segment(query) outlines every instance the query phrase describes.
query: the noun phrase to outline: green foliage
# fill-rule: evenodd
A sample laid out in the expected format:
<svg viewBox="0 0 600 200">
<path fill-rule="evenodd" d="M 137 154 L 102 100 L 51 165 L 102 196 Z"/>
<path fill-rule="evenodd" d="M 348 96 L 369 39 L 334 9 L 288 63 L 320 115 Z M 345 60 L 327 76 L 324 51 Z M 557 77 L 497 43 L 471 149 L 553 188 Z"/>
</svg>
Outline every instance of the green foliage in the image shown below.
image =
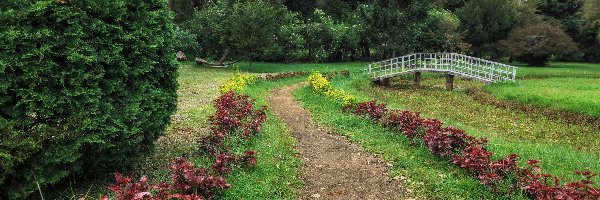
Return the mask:
<svg viewBox="0 0 600 200">
<path fill-rule="evenodd" d="M 467 52 L 470 46 L 463 42 L 463 35 L 458 32 L 458 29 L 460 22 L 456 15 L 446 10 L 439 8 L 435 8 L 428 11 L 426 22 L 427 31 L 425 29 L 422 43 L 427 48 L 427 52 Z"/>
<path fill-rule="evenodd" d="M 513 0 L 470 0 L 463 8 L 458 11 L 458 17 L 462 23 L 461 26 L 461 30 L 466 32 L 465 40 L 472 45 L 474 53 L 479 56 L 493 55 L 496 50 L 494 46 L 495 42 L 506 38 L 511 29 L 516 25 L 517 19 L 516 2 Z"/>
<path fill-rule="evenodd" d="M 359 1 L 337 0 L 284 1 L 268 0 L 256 1 L 236 0 L 202 1 L 192 1 L 196 11 L 190 22 L 181 22 L 182 27 L 188 27 L 192 34 L 196 35 L 203 52 L 198 56 L 217 60 L 226 50 L 230 50 L 229 59 L 233 60 L 291 62 L 305 61 L 316 62 L 327 62 L 369 60 L 379 60 L 414 52 L 462 52 L 493 59 L 501 59 L 502 46 L 497 45 L 499 41 L 507 38 L 514 28 L 547 21 L 556 24 L 567 33 L 583 53 L 585 60 L 596 61 L 600 59 L 600 43 L 597 39 L 599 31 L 596 27 L 596 0 L 571 0 L 567 1 L 549 0 L 522 1 L 512 0 L 456 0 L 434 1 L 426 0 L 404 1 Z M 560 60 L 576 60 L 581 58 L 570 55 L 559 55 L 554 58 Z M 188 2 L 191 0 L 173 0 L 179 2 Z"/>
<path fill-rule="evenodd" d="M 600 62 L 600 0 L 586 0 L 583 7 L 582 16 L 582 25 L 581 30 L 582 38 L 580 42 L 580 47 L 584 53 L 584 59 L 588 61 Z"/>
<path fill-rule="evenodd" d="M 175 109 L 177 84 L 173 45 L 174 36 L 171 13 L 167 8 L 167 2 L 162 0 L 112 1 L 107 0 L 63 1 L 48 0 L 36 1 L 11 0 L 2 2 L 0 9 L 0 21 L 3 25 L 0 35 L 0 102 L 0 127 L 2 132 L 0 146 L 0 198 L 23 199 L 33 192 L 37 184 L 44 187 L 54 183 L 71 174 L 88 175 L 112 171 L 121 166 L 127 168 L 135 156 L 152 151 L 154 141 L 161 135 Z"/>
<path fill-rule="evenodd" d="M 189 26 L 191 33 L 196 35 L 198 43 L 203 50 L 198 56 L 208 58 L 218 58 L 224 51 L 227 47 L 222 44 L 222 42 L 224 35 L 224 28 L 223 21 L 228 11 L 228 5 L 224 3 L 217 3 L 213 4 L 210 4 L 195 12 L 194 16 Z"/>
<path fill-rule="evenodd" d="M 507 54 L 534 66 L 542 66 L 546 64 L 551 56 L 563 56 L 576 54 L 578 51 L 577 46 L 567 34 L 561 29 L 549 23 L 542 23 L 538 24 L 531 24 L 515 29 L 510 35 L 508 39 L 499 42 Z"/>
<path fill-rule="evenodd" d="M 177 26 L 175 28 L 175 37 L 176 37 L 174 49 L 177 51 L 181 51 L 187 54 L 196 55 L 200 52 L 200 47 L 197 41 L 197 35 L 192 33 L 187 29 L 181 28 Z"/>
<path fill-rule="evenodd" d="M 286 11 L 266 1 L 261 0 L 257 1 L 249 1 L 232 4 L 231 13 L 227 13 L 227 17 L 224 23 L 224 36 L 225 44 L 233 48 L 241 56 L 251 61 L 256 59 L 267 52 L 269 48 L 275 45 L 273 37 L 278 35 L 282 20 L 281 20 Z"/>
<path fill-rule="evenodd" d="M 197 2 L 201 2 L 202 1 L 190 0 L 169 0 L 169 6 L 174 13 L 175 13 L 174 22 L 179 23 L 188 22 L 193 17 L 194 9 L 195 7 L 200 6 Z"/>
</svg>

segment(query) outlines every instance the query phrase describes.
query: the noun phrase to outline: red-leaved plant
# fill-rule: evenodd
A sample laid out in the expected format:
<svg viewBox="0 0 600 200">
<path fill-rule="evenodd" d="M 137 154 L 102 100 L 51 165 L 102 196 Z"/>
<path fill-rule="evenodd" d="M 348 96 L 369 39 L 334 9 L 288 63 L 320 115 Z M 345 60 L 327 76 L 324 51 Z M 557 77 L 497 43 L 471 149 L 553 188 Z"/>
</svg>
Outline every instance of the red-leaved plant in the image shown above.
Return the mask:
<svg viewBox="0 0 600 200">
<path fill-rule="evenodd" d="M 382 120 L 383 125 L 391 129 L 397 130 L 401 130 L 404 135 L 411 139 L 417 137 L 419 133 L 423 119 L 420 117 L 418 112 L 414 113 L 409 111 L 391 110 Z"/>
<path fill-rule="evenodd" d="M 212 199 L 215 191 L 231 187 L 222 176 L 231 172 L 233 165 L 252 166 L 256 165 L 256 151 L 247 150 L 240 156 L 231 153 L 231 146 L 224 145 L 229 138 L 239 136 L 248 140 L 259 132 L 266 118 L 266 107 L 255 109 L 252 99 L 244 95 L 236 95 L 232 90 L 222 95 L 213 102 L 217 112 L 208 119 L 212 126 L 210 135 L 199 140 L 200 148 L 204 156 L 213 156 L 215 160 L 210 169 L 194 167 L 187 159 L 182 158 L 175 160 L 170 167 L 172 183 L 161 183 L 154 185 L 149 185 L 145 176 L 137 182 L 133 182 L 131 178 L 123 176 L 119 173 L 115 173 L 116 184 L 112 184 L 109 189 L 115 193 L 118 199 L 182 199 L 187 200 Z"/>
<path fill-rule="evenodd" d="M 353 113 L 357 115 L 363 116 L 367 116 L 373 120 L 377 121 L 378 120 L 379 120 L 385 115 L 387 111 L 387 105 L 383 103 L 379 104 L 378 105 L 376 100 L 372 100 L 374 101 L 365 102 L 357 104 L 355 108 Z"/>
<path fill-rule="evenodd" d="M 568 182 L 563 186 L 561 183 L 561 179 L 555 176 L 542 172 L 539 166 L 539 160 L 529 160 L 526 167 L 519 171 L 519 178 L 517 186 L 524 191 L 534 199 L 539 200 L 562 199 L 600 199 L 600 189 L 592 187 L 594 183 L 591 179 L 597 175 L 588 170 L 575 172 L 578 174 L 583 176 L 583 180 L 572 182 Z"/>
<path fill-rule="evenodd" d="M 130 177 L 124 177 L 119 173 L 115 173 L 115 177 L 116 183 L 109 186 L 109 188 L 116 196 L 118 200 L 146 200 L 180 199 L 200 200 L 201 199 L 212 199 L 213 191 L 229 188 L 230 186 L 222 177 L 210 175 L 205 168 L 195 168 L 185 159 L 177 159 L 170 167 L 172 183 L 160 183 L 152 185 L 148 184 L 146 175 L 138 181 L 134 183 Z"/>
<path fill-rule="evenodd" d="M 458 129 L 454 127 L 450 127 L 438 129 L 435 125 L 430 125 L 431 128 L 429 128 L 425 131 L 425 135 L 423 139 L 429 150 L 434 154 L 440 157 L 446 157 L 452 155 L 456 152 L 462 151 L 474 138 L 465 134 L 463 130 Z"/>
<path fill-rule="evenodd" d="M 199 168 L 193 167 L 191 163 L 185 159 L 177 159 L 174 164 L 171 165 L 171 179 L 173 183 L 172 187 L 177 193 L 182 194 L 198 194 L 208 199 L 212 198 L 213 192 L 217 190 L 229 188 L 230 186 L 223 177 L 211 175 L 206 168 Z"/>
<path fill-rule="evenodd" d="M 500 181 L 508 179 L 513 188 L 519 188 L 536 200 L 565 199 L 600 199 L 600 189 L 593 187 L 592 178 L 598 175 L 588 170 L 584 171 L 575 172 L 583 177 L 582 180 L 561 184 L 561 179 L 549 174 L 542 173 L 538 165 L 539 161 L 529 161 L 527 167 L 519 168 L 517 164 L 518 155 L 512 154 L 496 161 L 491 160 L 492 153 L 483 146 L 488 142 L 485 138 L 477 139 L 464 133 L 464 131 L 454 127 L 442 128 L 443 123 L 436 119 L 423 119 L 416 113 L 408 111 L 392 110 L 388 112 L 384 104 L 376 104 L 376 101 L 369 101 L 357 105 L 354 109 L 354 115 L 369 116 L 373 121 L 382 123 L 383 126 L 393 130 L 401 131 L 409 139 L 421 138 L 431 152 L 440 157 L 452 157 L 452 162 L 468 172 L 478 179 L 485 185 L 491 187 L 495 192 Z M 515 184 L 514 178 L 518 179 Z M 343 108 L 348 110 L 353 108 Z"/>
<path fill-rule="evenodd" d="M 200 151 L 215 156 L 221 152 L 226 152 L 227 148 L 224 144 L 224 140 L 233 135 L 233 137 L 238 136 L 248 139 L 258 133 L 262 127 L 262 125 L 266 119 L 266 107 L 264 106 L 256 110 L 253 104 L 254 100 L 245 95 L 237 95 L 233 90 L 220 96 L 218 99 L 214 100 L 214 106 L 216 109 L 216 113 L 209 117 L 209 121 L 212 125 L 211 130 L 213 133 L 199 140 L 200 147 Z"/>
<path fill-rule="evenodd" d="M 271 74 L 271 73 L 265 75 L 265 80 L 268 80 L 271 81 L 286 78 L 290 77 L 306 75 L 310 74 L 310 72 L 302 71 L 298 71 L 296 72 L 284 72 L 275 74 Z"/>
</svg>

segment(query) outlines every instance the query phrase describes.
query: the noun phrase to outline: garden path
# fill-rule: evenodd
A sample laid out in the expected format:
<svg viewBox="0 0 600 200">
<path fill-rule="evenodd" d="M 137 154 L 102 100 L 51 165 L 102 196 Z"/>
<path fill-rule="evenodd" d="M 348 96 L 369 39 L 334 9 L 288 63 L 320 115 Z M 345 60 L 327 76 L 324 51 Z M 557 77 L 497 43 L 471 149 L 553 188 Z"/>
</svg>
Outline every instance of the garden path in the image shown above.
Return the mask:
<svg viewBox="0 0 600 200">
<path fill-rule="evenodd" d="M 305 183 L 301 191 L 300 199 L 410 199 L 410 192 L 403 185 L 403 181 L 393 179 L 387 174 L 389 165 L 375 155 L 365 151 L 358 145 L 352 143 L 342 136 L 331 134 L 312 122 L 310 113 L 302 108 L 294 98 L 291 93 L 303 84 L 297 84 L 291 86 L 275 89 L 269 99 L 273 112 L 287 124 L 298 141 L 297 148 L 304 162 L 300 177 Z"/>
</svg>

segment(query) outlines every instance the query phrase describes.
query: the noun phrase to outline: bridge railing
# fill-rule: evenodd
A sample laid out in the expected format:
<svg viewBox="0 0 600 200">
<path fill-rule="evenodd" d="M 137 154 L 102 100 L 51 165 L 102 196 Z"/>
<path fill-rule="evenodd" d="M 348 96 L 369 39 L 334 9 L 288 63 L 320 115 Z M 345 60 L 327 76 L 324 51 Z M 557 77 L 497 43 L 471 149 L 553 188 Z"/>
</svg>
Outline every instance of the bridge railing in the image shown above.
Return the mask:
<svg viewBox="0 0 600 200">
<path fill-rule="evenodd" d="M 483 59 L 455 53 L 416 53 L 369 64 L 367 70 L 372 79 L 379 79 L 393 77 L 402 74 L 420 71 L 445 72 L 465 77 L 478 79 L 487 82 L 493 82 L 516 81 L 516 71 L 517 67 Z"/>
</svg>

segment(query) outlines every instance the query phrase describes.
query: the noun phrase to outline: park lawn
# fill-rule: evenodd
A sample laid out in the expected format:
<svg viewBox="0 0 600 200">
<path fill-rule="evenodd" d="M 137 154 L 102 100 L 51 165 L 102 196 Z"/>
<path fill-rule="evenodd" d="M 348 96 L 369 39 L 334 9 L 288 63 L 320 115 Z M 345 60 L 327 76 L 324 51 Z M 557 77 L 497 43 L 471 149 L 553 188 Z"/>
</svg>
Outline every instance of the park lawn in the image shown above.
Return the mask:
<svg viewBox="0 0 600 200">
<path fill-rule="evenodd" d="M 544 171 L 564 178 L 568 181 L 581 178 L 573 172 L 582 169 L 600 170 L 600 142 L 598 138 L 599 131 L 591 128 L 550 120 L 542 116 L 524 114 L 514 111 L 481 104 L 461 91 L 443 91 L 444 79 L 435 79 L 423 80 L 424 89 L 415 91 L 372 87 L 366 77 L 358 75 L 348 79 L 337 79 L 332 82 L 336 88 L 358 95 L 360 101 L 375 99 L 387 103 L 390 109 L 402 109 L 421 112 L 422 117 L 437 118 L 448 124 L 466 130 L 468 134 L 478 137 L 485 137 L 489 139 L 488 149 L 496 153 L 495 159 L 514 153 L 521 155 L 520 165 L 524 166 L 525 162 L 530 159 L 542 160 L 541 166 Z M 445 161 L 434 162 L 435 157 L 427 153 L 424 147 L 402 146 L 390 136 L 386 130 L 379 127 L 370 131 L 368 127 L 379 125 L 367 125 L 368 119 L 360 120 L 348 113 L 341 113 L 339 108 L 334 104 L 325 103 L 327 99 L 316 94 L 309 89 L 301 89 L 296 95 L 306 108 L 312 112 L 318 122 L 327 126 L 361 144 L 370 151 L 382 154 L 384 158 L 395 162 L 394 174 L 417 179 L 416 189 L 428 196 L 442 199 L 447 198 L 489 198 L 483 194 L 471 194 L 473 188 L 477 188 L 479 183 L 464 176 L 456 175 L 456 166 L 445 166 Z M 441 173 L 451 184 L 435 181 Z M 459 79 L 457 85 L 481 83 Z M 411 83 L 395 83 L 393 87 L 400 88 Z M 402 136 L 395 139 L 402 140 Z M 450 177 L 447 173 L 454 173 Z"/>
<path fill-rule="evenodd" d="M 563 177 L 567 180 L 574 180 L 581 177 L 574 174 L 574 170 L 590 169 L 598 172 L 600 168 L 600 140 L 597 139 L 600 132 L 590 127 L 575 125 L 549 119 L 540 115 L 528 115 L 514 111 L 481 104 L 460 90 L 463 84 L 469 87 L 484 87 L 480 82 L 457 79 L 458 91 L 450 92 L 443 90 L 444 79 L 435 79 L 435 75 L 427 76 L 423 83 L 425 89 L 416 91 L 378 88 L 371 87 L 368 78 L 359 75 L 361 70 L 356 70 L 352 79 L 344 79 L 333 81 L 336 87 L 358 95 L 361 101 L 376 99 L 388 103 L 390 108 L 403 109 L 421 112 L 423 116 L 441 119 L 447 124 L 459 127 L 475 137 L 485 137 L 491 140 L 487 148 L 497 153 L 496 159 L 516 152 L 522 156 L 520 163 L 522 166 L 528 159 L 541 159 L 543 171 Z M 414 189 L 430 197 L 441 198 L 488 198 L 487 194 L 472 194 L 472 191 L 479 191 L 479 182 L 466 176 L 456 175 L 457 171 L 455 167 L 450 165 L 444 170 L 445 161 L 434 162 L 435 156 L 421 158 L 428 154 L 425 149 L 418 153 L 403 147 L 406 152 L 399 153 L 401 145 L 396 142 L 388 142 L 389 137 L 384 139 L 381 135 L 372 135 L 385 133 L 385 129 L 378 128 L 374 130 L 345 113 L 339 113 L 339 109 L 333 104 L 324 103 L 327 99 L 311 93 L 309 89 L 302 89 L 295 94 L 315 116 L 315 120 L 361 144 L 370 151 L 383 154 L 384 158 L 396 162 L 393 174 L 409 177 L 420 177 L 412 184 Z M 529 78 L 537 78 L 526 81 L 544 81 L 546 77 L 591 77 L 600 76 L 593 64 L 559 63 L 562 67 L 556 68 L 525 68 L 530 75 L 524 74 Z M 447 180 L 450 184 L 434 182 L 443 174 L 451 172 L 455 177 Z M 410 79 L 405 83 L 395 83 L 394 88 L 410 88 Z M 268 72 L 276 72 L 278 68 L 268 68 Z M 414 160 L 425 165 L 410 162 Z M 552 63 L 552 67 L 558 64 Z"/>
<path fill-rule="evenodd" d="M 445 91 L 443 87 L 444 79 L 435 79 L 423 80 L 424 89 L 418 90 L 375 88 L 371 87 L 367 81 L 359 78 L 354 80 L 344 80 L 338 81 L 339 86 L 350 91 L 374 98 L 389 104 L 389 107 L 421 112 L 423 117 L 437 118 L 449 125 L 458 126 L 472 136 L 490 138 L 489 149 L 501 156 L 505 156 L 514 153 L 521 155 L 521 164 L 530 159 L 538 159 L 542 160 L 541 166 L 548 172 L 573 181 L 580 176 L 574 174 L 575 170 L 591 169 L 600 172 L 600 141 L 598 137 L 600 131 L 592 127 L 571 124 L 549 119 L 543 116 L 535 114 L 525 114 L 511 110 L 483 104 L 474 99 L 464 92 L 460 91 Z M 475 81 L 467 81 L 458 79 L 456 85 L 481 84 Z M 396 85 L 410 85 L 410 82 L 396 83 Z"/>
<path fill-rule="evenodd" d="M 547 67 L 532 67 L 517 63 L 509 63 L 519 67 L 517 70 L 517 79 L 528 79 L 551 78 L 600 78 L 600 63 L 586 63 L 564 62 L 550 62 Z"/>
<path fill-rule="evenodd" d="M 499 84 L 495 84 L 485 87 L 486 91 L 491 93 L 498 98 L 508 100 L 544 107 L 549 107 L 581 114 L 585 114 L 597 117 L 600 117 L 600 78 L 549 78 L 545 79 L 534 79 L 520 80 L 515 83 Z M 600 71 L 596 73 L 600 74 Z"/>
<path fill-rule="evenodd" d="M 418 196 L 428 199 L 527 199 L 518 193 L 511 197 L 495 193 L 475 179 L 449 162 L 438 158 L 431 154 L 424 145 L 418 144 L 406 139 L 403 135 L 373 123 L 368 119 L 343 111 L 341 106 L 327 97 L 317 94 L 309 87 L 304 87 L 294 92 L 294 95 L 304 108 L 309 110 L 316 123 L 333 130 L 333 132 L 345 136 L 350 140 L 359 144 L 368 151 L 379 155 L 385 160 L 390 161 L 393 165 L 390 172 L 390 176 L 404 180 L 406 186 Z M 359 98 L 365 99 L 369 97 L 359 93 Z M 339 89 L 346 89 L 346 87 L 335 87 Z"/>
<path fill-rule="evenodd" d="M 220 95 L 218 89 L 220 85 L 233 76 L 236 70 L 229 68 L 220 68 L 200 67 L 191 62 L 180 63 L 179 70 L 178 109 L 172 117 L 171 123 L 167 129 L 165 135 L 157 140 L 155 152 L 148 157 L 135 159 L 139 161 L 132 171 L 123 173 L 136 179 L 146 174 L 150 183 L 170 182 L 168 167 L 173 160 L 185 154 L 198 167 L 210 167 L 206 158 L 197 156 L 196 152 L 198 148 L 197 140 L 201 137 L 209 134 L 208 117 L 216 112 L 211 102 Z M 303 183 L 297 178 L 301 161 L 296 156 L 295 146 L 296 142 L 284 122 L 268 111 L 266 121 L 257 137 L 249 142 L 244 143 L 233 151 L 239 152 L 250 149 L 257 150 L 257 166 L 248 169 L 236 168 L 226 178 L 232 187 L 217 194 L 218 199 L 296 199 L 299 186 Z M 109 176 L 107 179 L 101 178 L 90 183 L 75 183 L 67 188 L 50 192 L 46 197 L 53 199 L 73 199 L 81 197 L 96 198 L 103 194 L 110 194 L 107 186 L 115 181 Z M 260 81 L 253 85 L 247 86 L 244 93 L 256 99 L 256 106 L 268 105 L 267 98 L 271 89 L 303 81 L 307 77 L 295 77 L 272 82 Z"/>
<path fill-rule="evenodd" d="M 232 151 L 240 153 L 246 150 L 257 150 L 257 165 L 252 168 L 235 168 L 226 178 L 231 187 L 216 195 L 220 199 L 295 199 L 297 191 L 301 184 L 298 175 L 301 160 L 295 157 L 296 153 L 294 147 L 296 142 L 284 122 L 277 118 L 268 110 L 267 119 L 258 135 L 254 139 L 243 143 Z M 161 150 L 157 151 L 155 156 L 167 155 L 172 160 L 183 153 L 187 153 L 196 166 L 210 167 L 211 162 L 205 158 L 192 156 L 197 149 L 196 141 L 200 137 L 209 133 L 207 121 L 208 117 L 215 111 L 212 105 L 212 100 L 216 99 L 219 95 L 218 87 L 235 73 L 236 69 L 202 67 L 191 64 L 180 66 L 179 89 L 179 98 L 178 111 L 173 117 L 173 122 L 166 137 L 173 135 L 183 135 L 187 130 L 194 129 L 194 137 L 184 137 L 188 144 L 172 143 L 161 154 Z M 271 89 L 299 82 L 305 79 L 304 77 L 295 77 L 272 82 L 262 81 L 246 86 L 243 92 L 256 100 L 255 106 L 268 105 L 267 98 Z M 159 173 L 159 180 L 167 181 L 169 177 L 166 168 L 157 168 L 155 173 Z M 170 164 L 166 160 L 162 160 L 163 164 Z M 182 150 L 178 149 L 188 146 Z"/>
<path fill-rule="evenodd" d="M 296 157 L 297 153 L 295 149 L 296 141 L 291 132 L 283 121 L 275 116 L 270 109 L 267 112 L 267 120 L 264 124 L 258 136 L 249 143 L 244 145 L 236 150 L 241 151 L 251 149 L 257 150 L 257 165 L 253 168 L 234 171 L 226 178 L 232 187 L 226 190 L 218 199 L 296 199 L 298 195 L 298 190 L 303 183 L 298 179 L 299 175 L 299 169 L 302 163 L 300 159 Z M 255 99 L 257 106 L 269 106 L 267 99 L 270 95 L 270 91 L 276 88 L 282 87 L 303 81 L 307 78 L 305 77 L 293 77 L 275 81 L 262 81 L 248 86 L 244 89 L 244 93 Z"/>
<path fill-rule="evenodd" d="M 239 143 L 241 144 L 232 150 L 239 154 L 245 150 L 257 150 L 257 166 L 250 168 L 235 168 L 226 178 L 231 187 L 218 194 L 218 199 L 296 199 L 297 191 L 302 182 L 298 179 L 299 168 L 302 161 L 294 155 L 298 154 L 295 149 L 296 142 L 287 126 L 269 110 L 267 114 L 267 119 L 258 135 L 248 142 Z M 208 128 L 207 122 L 208 116 L 213 114 L 212 100 L 219 96 L 218 86 L 235 73 L 236 69 L 224 68 L 214 68 L 194 66 L 180 69 L 180 90 L 184 96 L 180 96 L 180 101 L 192 105 L 196 105 L 196 109 L 186 109 L 187 107 L 181 107 L 183 113 L 189 113 L 190 121 L 181 124 L 188 128 L 200 126 L 205 130 L 201 134 L 207 134 Z M 255 99 L 255 106 L 268 106 L 267 98 L 271 89 L 299 82 L 305 79 L 304 77 L 295 77 L 272 82 L 266 81 L 260 81 L 252 85 L 245 86 L 244 93 Z M 189 157 L 196 165 L 210 168 L 211 161 L 203 157 L 193 157 Z M 197 88 L 203 86 L 197 86 L 197 81 L 211 85 L 205 88 L 188 92 L 188 87 Z M 191 151 L 197 150 L 196 139 L 189 141 L 193 146 Z M 186 82 L 188 76 L 194 81 Z M 201 95 L 199 99 L 190 94 Z"/>
</svg>

